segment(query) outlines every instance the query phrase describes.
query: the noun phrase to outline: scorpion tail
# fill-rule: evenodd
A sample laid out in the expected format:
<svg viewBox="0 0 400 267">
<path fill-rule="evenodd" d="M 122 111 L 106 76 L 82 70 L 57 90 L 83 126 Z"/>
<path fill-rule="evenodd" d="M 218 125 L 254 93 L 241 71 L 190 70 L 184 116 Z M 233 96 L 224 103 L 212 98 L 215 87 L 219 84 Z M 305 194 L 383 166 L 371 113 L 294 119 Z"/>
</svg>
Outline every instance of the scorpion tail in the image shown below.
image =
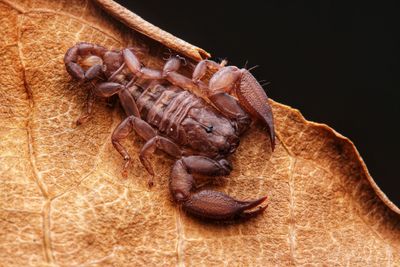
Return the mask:
<svg viewBox="0 0 400 267">
<path fill-rule="evenodd" d="M 103 62 L 102 58 L 107 51 L 107 49 L 101 46 L 94 44 L 81 42 L 68 49 L 64 57 L 64 61 L 66 69 L 71 76 L 76 79 L 80 81 L 86 80 L 90 80 L 97 76 L 100 71 Z"/>
</svg>

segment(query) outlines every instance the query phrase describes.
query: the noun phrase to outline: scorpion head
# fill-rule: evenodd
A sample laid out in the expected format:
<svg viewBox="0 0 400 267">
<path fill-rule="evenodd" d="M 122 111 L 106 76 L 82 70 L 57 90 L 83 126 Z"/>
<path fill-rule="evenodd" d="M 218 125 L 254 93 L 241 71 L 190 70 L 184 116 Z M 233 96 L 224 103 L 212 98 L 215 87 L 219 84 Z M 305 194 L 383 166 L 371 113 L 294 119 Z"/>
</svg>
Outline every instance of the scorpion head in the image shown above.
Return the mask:
<svg viewBox="0 0 400 267">
<path fill-rule="evenodd" d="M 190 146 L 197 151 L 205 153 L 211 157 L 224 156 L 233 153 L 239 145 L 239 138 L 235 129 L 231 122 L 223 116 L 219 116 L 218 113 L 212 112 L 209 107 L 196 109 L 196 108 L 191 109 L 189 116 L 182 122 L 182 125 L 185 129 L 187 141 L 189 140 Z"/>
</svg>

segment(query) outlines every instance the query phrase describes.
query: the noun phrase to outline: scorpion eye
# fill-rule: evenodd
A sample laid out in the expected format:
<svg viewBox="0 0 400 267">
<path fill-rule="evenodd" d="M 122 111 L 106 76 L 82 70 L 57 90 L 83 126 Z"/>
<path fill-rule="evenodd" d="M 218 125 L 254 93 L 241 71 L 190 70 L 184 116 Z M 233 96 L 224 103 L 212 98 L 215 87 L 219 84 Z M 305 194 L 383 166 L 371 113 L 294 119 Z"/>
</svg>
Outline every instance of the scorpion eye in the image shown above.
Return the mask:
<svg viewBox="0 0 400 267">
<path fill-rule="evenodd" d="M 212 133 L 213 129 L 213 125 L 210 125 L 208 126 L 200 122 L 198 122 L 201 127 L 207 132 L 205 133 Z"/>
<path fill-rule="evenodd" d="M 212 133 L 213 129 L 213 127 L 211 124 L 210 126 L 206 126 L 204 127 L 207 134 L 208 133 Z"/>
</svg>

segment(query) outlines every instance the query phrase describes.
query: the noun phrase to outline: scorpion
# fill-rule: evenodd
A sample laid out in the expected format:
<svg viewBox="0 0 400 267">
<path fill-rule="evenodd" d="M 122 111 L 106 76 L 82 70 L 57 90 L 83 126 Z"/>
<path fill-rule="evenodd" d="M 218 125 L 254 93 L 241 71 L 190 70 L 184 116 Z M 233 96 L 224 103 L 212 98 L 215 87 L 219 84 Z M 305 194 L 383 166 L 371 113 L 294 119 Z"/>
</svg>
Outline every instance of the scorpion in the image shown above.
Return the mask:
<svg viewBox="0 0 400 267">
<path fill-rule="evenodd" d="M 111 139 L 113 146 L 123 158 L 122 176 L 126 178 L 132 160 L 126 148 L 121 143 L 133 130 L 146 141 L 140 152 L 139 159 L 149 174 L 148 186 L 153 186 L 154 171 L 149 157 L 158 149 L 176 159 L 171 171 L 169 182 L 169 189 L 174 201 L 188 213 L 201 218 L 222 221 L 234 220 L 240 218 L 248 219 L 262 213 L 268 207 L 260 205 L 266 200 L 267 195 L 252 201 L 241 201 L 221 192 L 197 188 L 194 175 L 213 176 L 229 175 L 233 167 L 227 157 L 235 152 L 239 144 L 239 138 L 250 126 L 253 118 L 263 123 L 269 135 L 272 152 L 275 144 L 275 138 L 273 116 L 266 93 L 251 73 L 246 68 L 240 69 L 235 66 L 227 66 L 225 61 L 219 63 L 206 59 L 198 62 L 193 71 L 191 79 L 177 71 L 186 63 L 185 58 L 178 55 L 169 57 L 161 70 L 149 68 L 142 64 L 140 60 L 144 53 L 140 48 L 127 48 L 120 50 L 110 50 L 96 44 L 81 42 L 68 49 L 64 57 L 64 62 L 68 73 L 81 84 L 85 82 L 91 83 L 88 96 L 86 110 L 77 121 L 78 125 L 86 122 L 91 116 L 95 97 L 109 98 L 118 95 L 119 102 L 126 114 L 126 118 L 113 131 Z M 204 98 L 191 92 L 197 88 L 206 93 Z M 214 71 L 207 84 L 204 80 L 208 70 Z"/>
</svg>

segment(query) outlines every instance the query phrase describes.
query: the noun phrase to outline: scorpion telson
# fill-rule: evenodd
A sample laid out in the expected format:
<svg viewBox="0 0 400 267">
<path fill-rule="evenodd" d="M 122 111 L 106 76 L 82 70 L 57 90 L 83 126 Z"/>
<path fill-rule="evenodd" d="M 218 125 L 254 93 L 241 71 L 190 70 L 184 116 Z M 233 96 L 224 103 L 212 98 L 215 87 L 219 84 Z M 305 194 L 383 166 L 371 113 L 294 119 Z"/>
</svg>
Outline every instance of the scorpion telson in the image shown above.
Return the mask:
<svg viewBox="0 0 400 267">
<path fill-rule="evenodd" d="M 150 175 L 148 184 L 152 186 L 154 173 L 150 158 L 156 149 L 160 149 L 176 159 L 171 172 L 169 188 L 174 200 L 189 213 L 204 218 L 219 220 L 229 220 L 237 218 L 250 218 L 262 213 L 267 206 L 259 206 L 266 200 L 265 196 L 253 201 L 240 201 L 220 192 L 197 188 L 194 175 L 199 174 L 209 176 L 228 175 L 233 169 L 227 157 L 235 151 L 239 144 L 239 136 L 250 127 L 251 117 L 260 121 L 267 127 L 273 151 L 275 143 L 274 124 L 272 110 L 268 103 L 268 98 L 261 86 L 248 70 L 226 65 L 226 60 L 219 64 L 210 60 L 202 60 L 196 65 L 191 78 L 178 73 L 181 63 L 187 60 L 180 56 L 169 57 L 162 70 L 152 69 L 142 65 L 139 59 L 146 53 L 134 47 L 121 50 L 109 50 L 99 45 L 87 43 L 78 43 L 66 52 L 64 60 L 68 74 L 81 82 L 90 82 L 93 86 L 89 93 L 87 111 L 78 119 L 77 124 L 82 124 L 90 118 L 95 97 L 110 97 L 116 94 L 127 116 L 117 127 L 112 134 L 112 144 L 124 159 L 122 174 L 126 178 L 131 161 L 131 157 L 121 141 L 134 131 L 146 141 L 140 152 L 139 159 Z M 201 89 L 212 104 L 208 104 L 205 100 L 191 93 L 190 89 Z M 202 81 L 208 69 L 215 71 L 208 84 Z M 235 94 L 237 99 L 229 94 Z"/>
</svg>

